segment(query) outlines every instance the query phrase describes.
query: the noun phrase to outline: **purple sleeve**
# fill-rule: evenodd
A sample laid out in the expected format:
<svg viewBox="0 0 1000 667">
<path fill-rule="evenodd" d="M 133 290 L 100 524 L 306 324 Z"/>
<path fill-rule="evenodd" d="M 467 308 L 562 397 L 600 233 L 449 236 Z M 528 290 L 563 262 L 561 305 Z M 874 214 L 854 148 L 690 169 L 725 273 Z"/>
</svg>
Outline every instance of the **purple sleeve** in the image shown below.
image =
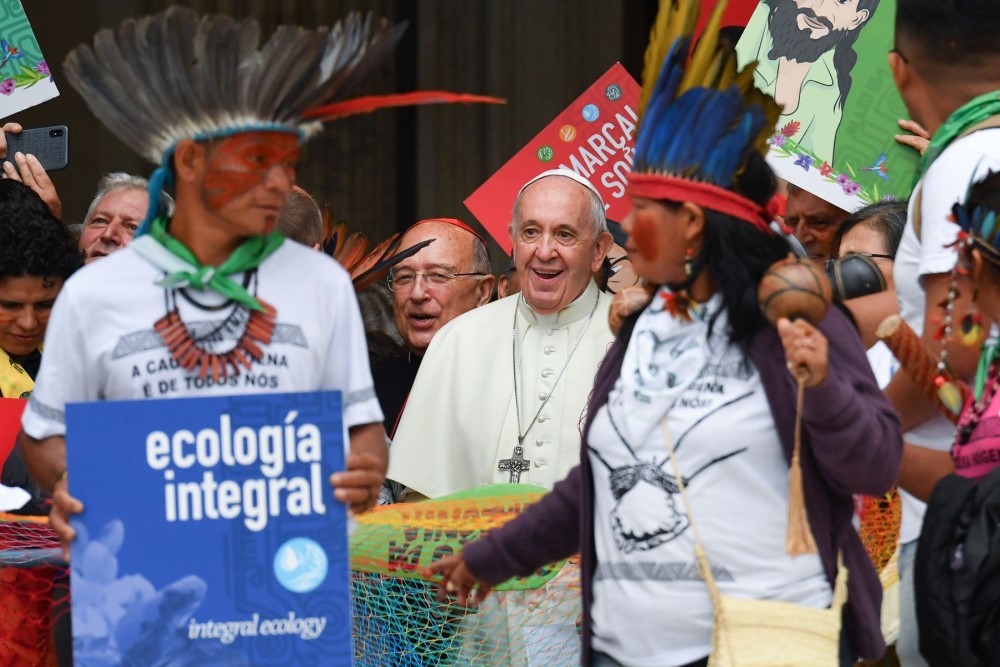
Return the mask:
<svg viewBox="0 0 1000 667">
<path fill-rule="evenodd" d="M 546 564 L 566 558 L 579 551 L 580 528 L 580 506 L 582 491 L 582 476 L 580 466 L 575 466 L 569 474 L 538 502 L 527 509 L 519 516 L 502 527 L 488 533 L 478 541 L 468 544 L 462 552 L 467 566 L 476 577 L 495 586 L 515 576 L 527 576 Z"/>
<path fill-rule="evenodd" d="M 877 385 L 858 335 L 842 317 L 828 317 L 822 329 L 829 342 L 829 360 L 827 376 L 819 386 L 806 390 L 803 413 L 803 428 L 808 434 L 811 451 L 827 482 L 840 493 L 878 495 L 886 492 L 897 482 L 902 451 L 902 438 L 898 417 L 891 404 Z"/>
</svg>

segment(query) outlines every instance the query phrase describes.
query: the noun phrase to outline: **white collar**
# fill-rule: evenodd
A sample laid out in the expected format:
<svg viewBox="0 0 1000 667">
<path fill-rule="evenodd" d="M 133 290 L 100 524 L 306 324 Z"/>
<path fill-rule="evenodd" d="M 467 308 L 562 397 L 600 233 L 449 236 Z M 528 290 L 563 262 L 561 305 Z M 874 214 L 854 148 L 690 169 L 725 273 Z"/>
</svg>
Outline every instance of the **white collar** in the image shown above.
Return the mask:
<svg viewBox="0 0 1000 667">
<path fill-rule="evenodd" d="M 594 281 L 590 280 L 587 287 L 579 297 L 557 313 L 545 315 L 536 313 L 526 302 L 522 295 L 518 299 L 517 307 L 521 316 L 528 322 L 529 326 L 540 327 L 564 327 L 588 317 L 593 310 L 595 302 L 599 299 L 600 293 Z"/>
</svg>

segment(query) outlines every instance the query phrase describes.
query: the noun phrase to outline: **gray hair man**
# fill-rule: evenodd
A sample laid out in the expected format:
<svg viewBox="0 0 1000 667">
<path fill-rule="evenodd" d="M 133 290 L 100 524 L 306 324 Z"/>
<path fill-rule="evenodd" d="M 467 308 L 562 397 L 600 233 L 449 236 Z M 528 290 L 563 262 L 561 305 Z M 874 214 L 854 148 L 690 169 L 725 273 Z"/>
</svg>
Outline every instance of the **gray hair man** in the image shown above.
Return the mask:
<svg viewBox="0 0 1000 667">
<path fill-rule="evenodd" d="M 145 178 L 123 172 L 112 172 L 104 175 L 99 182 L 97 191 L 88 210 L 81 229 L 78 246 L 83 254 L 84 263 L 88 263 L 128 246 L 145 216 L 148 208 L 148 182 Z M 165 191 L 161 196 L 161 210 L 165 210 L 168 217 L 173 215 L 174 201 Z"/>
<path fill-rule="evenodd" d="M 528 483 L 550 488 L 580 461 L 580 422 L 599 362 L 614 338 L 607 322 L 612 295 L 601 293 L 593 279 L 612 244 L 599 194 L 589 182 L 571 171 L 561 169 L 543 173 L 523 186 L 515 201 L 510 233 L 516 270 L 521 279 L 522 292 L 471 311 L 444 326 L 431 340 L 395 433 L 389 470 L 390 488 L 401 484 L 404 498 L 436 497 L 491 483 Z M 535 615 L 544 623 L 579 616 L 579 598 L 567 583 L 580 575 L 567 567 L 550 583 L 547 610 Z M 530 612 L 524 595 L 511 594 L 502 601 L 487 600 L 469 624 L 496 627 Z M 531 663 L 520 642 L 508 642 L 500 631 L 495 649 L 518 667 Z M 476 663 L 475 646 L 462 647 L 463 663 Z M 576 630 L 570 625 L 566 642 L 578 642 Z"/>
</svg>

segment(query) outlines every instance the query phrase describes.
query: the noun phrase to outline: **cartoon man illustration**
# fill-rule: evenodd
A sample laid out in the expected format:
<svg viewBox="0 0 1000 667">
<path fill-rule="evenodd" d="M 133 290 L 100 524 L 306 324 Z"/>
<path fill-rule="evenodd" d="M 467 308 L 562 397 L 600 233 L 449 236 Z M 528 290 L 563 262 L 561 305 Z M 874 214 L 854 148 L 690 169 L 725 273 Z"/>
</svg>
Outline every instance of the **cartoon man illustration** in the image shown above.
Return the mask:
<svg viewBox="0 0 1000 667">
<path fill-rule="evenodd" d="M 834 143 L 846 99 L 852 85 L 851 72 L 858 58 L 853 46 L 863 27 L 873 16 L 880 0 L 761 0 L 736 48 L 740 66 L 756 60 L 755 81 L 758 88 L 773 97 L 784 108 L 778 126 L 794 121 L 800 123 L 798 131 L 792 138 L 803 148 L 830 162 L 834 159 Z"/>
</svg>

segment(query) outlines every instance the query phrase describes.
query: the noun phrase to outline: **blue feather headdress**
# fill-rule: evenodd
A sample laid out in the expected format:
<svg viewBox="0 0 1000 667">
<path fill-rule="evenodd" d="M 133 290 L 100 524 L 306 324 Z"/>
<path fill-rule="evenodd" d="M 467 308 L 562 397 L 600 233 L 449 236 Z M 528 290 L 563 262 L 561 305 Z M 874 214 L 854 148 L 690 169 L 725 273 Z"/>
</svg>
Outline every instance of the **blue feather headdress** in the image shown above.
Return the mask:
<svg viewBox="0 0 1000 667">
<path fill-rule="evenodd" d="M 737 72 L 734 47 L 719 41 L 719 26 L 726 1 L 719 0 L 689 62 L 688 58 L 701 0 L 662 0 L 646 53 L 643 88 L 639 104 L 640 121 L 633 170 L 629 178 L 629 191 L 632 196 L 695 202 L 704 207 L 745 220 L 767 230 L 767 217 L 759 206 L 733 192 L 736 177 L 743 171 L 752 152 L 767 153 L 767 142 L 780 113 L 779 105 L 753 86 L 754 62 Z"/>
<path fill-rule="evenodd" d="M 964 201 L 953 206 L 952 213 L 953 220 L 960 228 L 959 236 L 954 245 L 959 249 L 965 246 L 973 246 L 981 250 L 986 258 L 996 264 L 1000 264 L 1000 220 L 998 220 L 998 211 L 972 201 L 973 189 L 988 180 L 1000 187 L 1000 172 L 989 171 L 985 177 L 970 185 Z"/>
</svg>

